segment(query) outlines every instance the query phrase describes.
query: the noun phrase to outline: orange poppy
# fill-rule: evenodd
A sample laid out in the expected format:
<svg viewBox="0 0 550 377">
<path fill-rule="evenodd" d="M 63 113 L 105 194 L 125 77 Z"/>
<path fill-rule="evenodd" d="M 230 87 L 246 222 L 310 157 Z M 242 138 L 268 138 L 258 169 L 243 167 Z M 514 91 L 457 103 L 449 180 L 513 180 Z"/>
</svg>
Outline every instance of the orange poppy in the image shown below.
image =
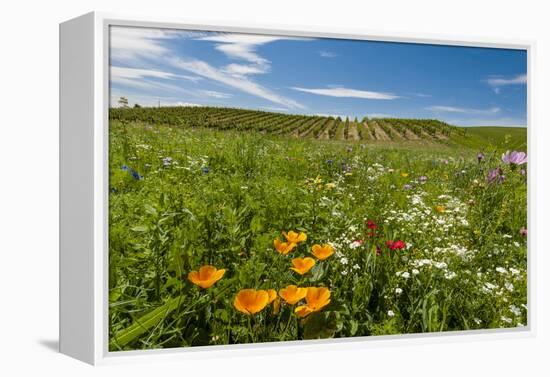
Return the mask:
<svg viewBox="0 0 550 377">
<path fill-rule="evenodd" d="M 245 314 L 250 315 L 257 313 L 264 309 L 267 305 L 269 301 L 269 293 L 264 290 L 244 289 L 239 291 L 234 300 L 234 307 L 239 311 Z"/>
<path fill-rule="evenodd" d="M 299 274 L 303 275 L 307 273 L 315 264 L 315 260 L 314 259 L 310 257 L 305 257 L 307 258 L 294 258 L 291 262 L 294 267 L 290 268 Z"/>
<path fill-rule="evenodd" d="M 300 317 L 304 317 L 314 312 L 319 311 L 324 307 L 330 303 L 330 290 L 325 287 L 309 287 L 305 298 L 306 300 L 306 305 L 299 306 L 295 309 L 295 313 Z"/>
<path fill-rule="evenodd" d="M 277 297 L 277 293 L 276 290 L 272 289 L 268 289 L 267 291 L 268 295 L 268 304 L 269 304 L 274 301 Z"/>
<path fill-rule="evenodd" d="M 322 246 L 318 244 L 316 244 L 312 246 L 312 254 L 317 258 L 320 260 L 324 260 L 326 259 L 334 253 L 334 251 L 333 247 L 329 244 L 325 244 Z"/>
<path fill-rule="evenodd" d="M 295 285 L 289 285 L 285 288 L 279 290 L 280 297 L 284 299 L 288 304 L 293 305 L 304 298 L 307 293 L 307 288 L 302 288 Z"/>
<path fill-rule="evenodd" d="M 284 232 L 283 233 L 287 241 L 288 242 L 296 244 L 307 240 L 307 234 L 303 232 L 299 232 L 289 231 L 288 233 Z"/>
<path fill-rule="evenodd" d="M 277 251 L 282 255 L 286 255 L 296 247 L 296 243 L 281 242 L 278 238 L 274 240 L 274 246 Z"/>
<path fill-rule="evenodd" d="M 226 270 L 222 269 L 219 270 L 213 266 L 209 265 L 204 266 L 200 267 L 199 271 L 193 271 L 189 272 L 188 276 L 188 280 L 202 288 L 208 288 L 210 287 L 223 277 Z"/>
<path fill-rule="evenodd" d="M 279 312 L 280 306 L 280 299 L 278 298 L 276 290 L 272 289 L 268 289 L 267 291 L 268 295 L 268 305 L 272 303 L 273 303 L 273 313 L 276 314 Z"/>
</svg>

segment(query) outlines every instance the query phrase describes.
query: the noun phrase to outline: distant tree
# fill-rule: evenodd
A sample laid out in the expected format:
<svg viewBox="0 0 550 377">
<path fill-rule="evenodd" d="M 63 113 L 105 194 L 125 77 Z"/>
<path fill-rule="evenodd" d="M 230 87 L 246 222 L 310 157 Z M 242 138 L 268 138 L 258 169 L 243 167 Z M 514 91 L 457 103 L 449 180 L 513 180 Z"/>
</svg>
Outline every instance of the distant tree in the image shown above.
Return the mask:
<svg viewBox="0 0 550 377">
<path fill-rule="evenodd" d="M 137 103 L 135 103 L 134 106 L 134 108 L 142 108 L 140 107 L 142 106 Z"/>
<path fill-rule="evenodd" d="M 125 97 L 120 97 L 118 101 L 119 106 L 125 108 L 129 107 L 128 104 L 128 99 Z"/>
</svg>

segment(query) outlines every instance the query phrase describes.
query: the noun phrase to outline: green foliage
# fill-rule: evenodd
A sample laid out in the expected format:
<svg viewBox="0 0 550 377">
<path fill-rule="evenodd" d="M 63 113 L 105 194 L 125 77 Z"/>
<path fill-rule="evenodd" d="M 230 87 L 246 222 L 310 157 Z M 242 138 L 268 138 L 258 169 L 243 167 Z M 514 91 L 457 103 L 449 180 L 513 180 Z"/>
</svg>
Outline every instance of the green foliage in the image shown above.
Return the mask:
<svg viewBox="0 0 550 377">
<path fill-rule="evenodd" d="M 472 133 L 465 137 L 456 129 L 437 121 L 386 120 L 397 133 L 415 128 L 431 146 L 404 141 L 385 144 L 371 139 L 369 125 L 358 128 L 362 146 L 345 141 L 320 140 L 323 133 L 334 139 L 338 131 L 344 136 L 346 120 L 216 108 L 113 109 L 111 113 L 109 175 L 109 324 L 110 350 L 124 350 L 375 335 L 506 327 L 527 324 L 526 238 L 518 232 L 527 222 L 526 178 L 518 168 L 501 163 L 501 150 L 512 149 L 517 136 L 485 142 Z M 280 290 L 288 285 L 329 287 L 331 294 L 331 304 L 304 318 L 296 317 L 295 306 L 282 302 L 278 310 L 271 304 L 254 316 L 247 316 L 232 307 L 236 293 L 243 288 Z M 311 245 L 332 242 L 336 252 L 302 276 L 289 269 L 291 258 L 311 256 Z M 208 264 L 227 270 L 221 280 L 206 290 L 189 282 L 188 273 Z M 273 240 L 289 230 L 306 231 L 308 238 L 285 257 L 273 249 Z M 486 179 L 489 170 L 501 166 L 505 181 L 491 184 Z M 401 250 L 388 250 L 387 240 L 403 240 L 408 246 Z M 476 159 L 480 149 L 486 154 L 483 162 Z M 370 229 L 367 220 L 375 221 L 377 229 Z"/>
</svg>

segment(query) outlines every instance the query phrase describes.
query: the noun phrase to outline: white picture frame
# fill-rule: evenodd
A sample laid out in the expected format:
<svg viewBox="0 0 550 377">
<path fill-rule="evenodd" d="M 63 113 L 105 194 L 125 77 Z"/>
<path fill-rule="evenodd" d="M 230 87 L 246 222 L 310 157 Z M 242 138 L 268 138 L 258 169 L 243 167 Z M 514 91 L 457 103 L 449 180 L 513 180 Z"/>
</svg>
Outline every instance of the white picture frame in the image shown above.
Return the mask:
<svg viewBox="0 0 550 377">
<path fill-rule="evenodd" d="M 535 155 L 533 142 L 534 126 L 531 121 L 534 42 L 426 35 L 390 34 L 359 30 L 306 28 L 270 25 L 239 24 L 226 22 L 209 24 L 185 20 L 134 17 L 93 12 L 60 24 L 60 352 L 94 365 L 145 360 L 151 358 L 174 359 L 271 353 L 291 353 L 298 349 L 305 351 L 387 346 L 399 342 L 416 344 L 534 336 L 536 325 L 533 290 L 535 254 L 529 241 L 528 254 L 528 314 L 528 326 L 514 329 L 476 330 L 447 333 L 438 333 L 289 342 L 140 351 L 108 352 L 108 346 L 108 165 L 108 116 L 109 94 L 108 30 L 110 26 L 135 26 L 264 34 L 366 40 L 523 49 L 527 51 L 528 63 L 528 143 L 531 155 Z M 535 192 L 531 173 L 536 162 L 530 161 L 528 178 L 529 204 L 533 203 Z M 529 219 L 533 219 L 535 207 L 529 205 Z"/>
</svg>

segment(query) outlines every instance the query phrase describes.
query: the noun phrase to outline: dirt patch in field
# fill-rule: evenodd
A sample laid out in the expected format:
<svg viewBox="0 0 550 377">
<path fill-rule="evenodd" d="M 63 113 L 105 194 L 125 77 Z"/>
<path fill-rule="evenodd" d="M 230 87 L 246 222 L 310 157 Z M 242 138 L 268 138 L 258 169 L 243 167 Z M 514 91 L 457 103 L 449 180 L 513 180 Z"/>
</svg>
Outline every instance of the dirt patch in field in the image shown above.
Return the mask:
<svg viewBox="0 0 550 377">
<path fill-rule="evenodd" d="M 312 136 L 314 128 L 319 125 L 319 121 L 315 121 L 309 126 L 302 130 L 302 132 L 299 132 L 301 130 L 298 130 L 299 134 L 300 137 L 307 137 Z"/>
<path fill-rule="evenodd" d="M 436 138 L 439 140 L 448 140 L 448 136 L 445 135 L 439 132 L 436 132 Z"/>
<path fill-rule="evenodd" d="M 423 140 L 430 141 L 436 140 L 438 139 L 434 137 L 425 131 L 422 130 L 421 132 Z"/>
<path fill-rule="evenodd" d="M 395 140 L 402 140 L 404 139 L 402 134 L 397 130 L 389 124 L 386 124 L 386 125 L 391 132 L 394 137 Z"/>
<path fill-rule="evenodd" d="M 373 121 L 370 122 L 370 127 L 372 127 L 374 129 L 375 133 L 375 139 L 379 141 L 389 141 L 391 140 L 389 137 L 377 123 Z"/>
<path fill-rule="evenodd" d="M 405 136 L 407 140 L 419 140 L 420 138 L 420 137 L 409 129 L 407 127 L 405 134 Z"/>
<path fill-rule="evenodd" d="M 319 134 L 317 137 L 317 139 L 323 140 L 327 140 L 330 138 L 329 131 L 333 126 L 334 125 L 334 121 L 331 120 L 328 124 L 325 125 L 323 129 Z"/>
<path fill-rule="evenodd" d="M 374 140 L 373 136 L 372 136 L 370 128 L 367 123 L 368 122 L 364 122 L 361 124 L 362 130 L 362 139 L 365 140 Z"/>
<path fill-rule="evenodd" d="M 348 140 L 360 140 L 360 139 L 357 128 L 357 124 L 355 123 L 351 123 L 349 124 L 348 135 Z"/>
</svg>

